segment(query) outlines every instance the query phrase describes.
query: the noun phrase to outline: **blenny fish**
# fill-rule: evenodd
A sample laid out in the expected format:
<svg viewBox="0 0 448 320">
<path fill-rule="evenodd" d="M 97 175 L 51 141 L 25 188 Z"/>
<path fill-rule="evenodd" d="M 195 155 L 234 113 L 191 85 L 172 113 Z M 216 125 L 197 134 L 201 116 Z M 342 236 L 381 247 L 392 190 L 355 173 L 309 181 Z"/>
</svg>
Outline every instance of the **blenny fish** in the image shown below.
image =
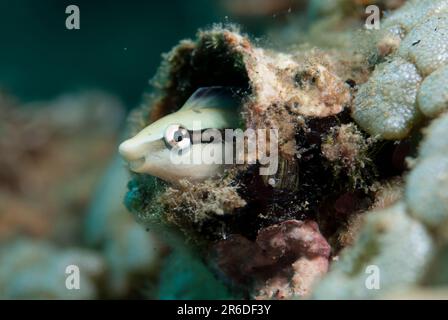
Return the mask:
<svg viewBox="0 0 448 320">
<path fill-rule="evenodd" d="M 203 139 L 202 133 L 207 129 L 215 129 L 220 131 L 238 128 L 240 121 L 239 112 L 241 104 L 241 99 L 238 95 L 235 88 L 225 87 L 205 87 L 197 89 L 193 94 L 178 111 L 171 113 L 147 126 L 132 138 L 123 142 L 119 147 L 119 152 L 128 163 L 131 171 L 138 173 L 150 174 L 175 185 L 181 178 L 194 182 L 202 181 L 223 172 L 225 168 L 225 163 L 205 163 L 201 161 L 191 161 L 192 154 L 200 154 L 207 151 L 204 145 L 216 144 L 225 145 L 225 139 Z M 173 151 L 177 153 L 179 161 L 172 162 Z M 228 148 L 222 150 L 234 150 Z"/>
</svg>

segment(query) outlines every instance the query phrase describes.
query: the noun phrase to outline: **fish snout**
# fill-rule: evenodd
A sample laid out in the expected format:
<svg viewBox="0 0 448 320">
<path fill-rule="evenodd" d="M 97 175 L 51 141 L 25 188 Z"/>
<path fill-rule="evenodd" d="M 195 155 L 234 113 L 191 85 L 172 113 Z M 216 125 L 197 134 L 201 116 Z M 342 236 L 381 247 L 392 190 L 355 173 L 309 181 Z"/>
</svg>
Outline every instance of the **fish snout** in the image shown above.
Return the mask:
<svg viewBox="0 0 448 320">
<path fill-rule="evenodd" d="M 143 144 L 138 142 L 133 139 L 130 139 L 123 142 L 119 145 L 119 152 L 123 158 L 127 161 L 130 161 L 139 159 L 145 156 L 143 145 Z"/>
<path fill-rule="evenodd" d="M 145 165 L 146 160 L 147 148 L 147 144 L 139 139 L 133 138 L 128 140 L 127 140 L 120 144 L 119 148 L 119 152 L 124 159 L 129 164 L 129 168 L 133 171 L 139 173 Z"/>
<path fill-rule="evenodd" d="M 135 160 L 139 158 L 141 158 L 141 156 L 138 151 L 139 151 L 139 146 L 131 139 L 123 142 L 122 142 L 118 148 L 118 151 L 124 159 L 128 161 L 131 160 Z"/>
</svg>

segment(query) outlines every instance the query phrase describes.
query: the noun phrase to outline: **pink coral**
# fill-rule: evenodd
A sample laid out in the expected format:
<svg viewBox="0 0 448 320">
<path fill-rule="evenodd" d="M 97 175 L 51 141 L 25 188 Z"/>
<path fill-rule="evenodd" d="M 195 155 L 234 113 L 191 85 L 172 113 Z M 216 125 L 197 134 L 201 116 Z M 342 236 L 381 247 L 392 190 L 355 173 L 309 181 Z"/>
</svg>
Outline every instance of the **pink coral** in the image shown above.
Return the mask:
<svg viewBox="0 0 448 320">
<path fill-rule="evenodd" d="M 317 223 L 313 221 L 289 220 L 260 230 L 254 242 L 236 234 L 225 240 L 220 241 L 216 246 L 216 250 L 218 257 L 218 265 L 223 272 L 237 284 L 246 284 L 250 282 L 254 289 L 253 295 L 257 298 L 262 299 L 278 298 L 279 299 L 306 296 L 314 282 L 328 270 L 328 261 L 331 250 L 330 246 L 320 232 Z"/>
</svg>

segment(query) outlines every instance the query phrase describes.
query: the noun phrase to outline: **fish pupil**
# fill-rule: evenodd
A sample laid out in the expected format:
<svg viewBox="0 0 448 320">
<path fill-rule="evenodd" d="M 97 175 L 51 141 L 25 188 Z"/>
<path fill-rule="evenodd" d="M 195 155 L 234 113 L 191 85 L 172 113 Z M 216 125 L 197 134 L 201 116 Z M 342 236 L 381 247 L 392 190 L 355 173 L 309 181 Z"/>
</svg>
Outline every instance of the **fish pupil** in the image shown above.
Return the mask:
<svg viewBox="0 0 448 320">
<path fill-rule="evenodd" d="M 174 135 L 174 140 L 177 142 L 181 142 L 183 139 L 182 133 L 179 131 L 177 131 Z"/>
</svg>

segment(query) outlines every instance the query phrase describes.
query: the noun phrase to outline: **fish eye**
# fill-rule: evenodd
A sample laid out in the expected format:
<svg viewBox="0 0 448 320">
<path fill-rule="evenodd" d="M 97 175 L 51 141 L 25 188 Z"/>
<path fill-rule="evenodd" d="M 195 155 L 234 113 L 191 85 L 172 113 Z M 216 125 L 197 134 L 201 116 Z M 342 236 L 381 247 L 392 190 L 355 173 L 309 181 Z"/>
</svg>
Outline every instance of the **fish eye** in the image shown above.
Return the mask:
<svg viewBox="0 0 448 320">
<path fill-rule="evenodd" d="M 190 136 L 188 130 L 177 124 L 174 124 L 169 126 L 166 130 L 164 135 L 164 139 L 166 144 L 169 148 L 184 149 L 189 147 L 191 143 Z"/>
</svg>

